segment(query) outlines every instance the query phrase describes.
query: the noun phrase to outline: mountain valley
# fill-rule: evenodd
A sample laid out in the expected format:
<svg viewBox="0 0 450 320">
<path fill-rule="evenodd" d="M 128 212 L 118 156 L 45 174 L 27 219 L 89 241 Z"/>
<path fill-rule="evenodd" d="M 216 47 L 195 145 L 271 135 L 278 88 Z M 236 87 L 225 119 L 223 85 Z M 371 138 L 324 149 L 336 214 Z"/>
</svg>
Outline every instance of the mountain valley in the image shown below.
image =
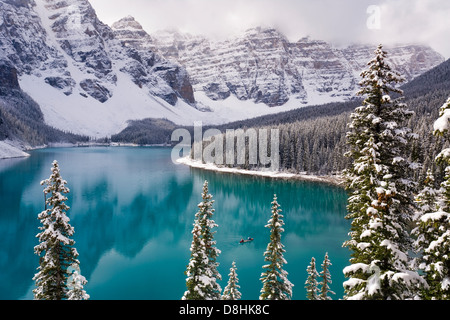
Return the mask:
<svg viewBox="0 0 450 320">
<path fill-rule="evenodd" d="M 340 49 L 327 42 L 305 37 L 293 43 L 275 29 L 258 27 L 248 30 L 240 36 L 220 41 L 173 31 L 148 32 L 130 15 L 109 26 L 100 21 L 88 0 L 24 0 L 18 1 L 0 0 L 0 70 L 3 70 L 0 85 L 0 138 L 11 142 L 18 141 L 22 148 L 44 145 L 56 140 L 68 141 L 108 138 L 124 130 L 131 122 L 146 119 L 161 119 L 179 126 L 188 126 L 199 120 L 206 125 L 218 125 L 325 103 L 351 101 L 358 89 L 359 74 L 371 56 L 374 46 L 359 44 Z M 430 47 L 419 45 L 400 45 L 388 49 L 390 62 L 409 81 L 443 62 L 444 58 Z M 23 112 L 28 107 L 14 108 L 18 99 L 40 115 L 32 119 Z M 12 124 L 12 115 L 20 120 L 21 126 Z M 30 139 L 31 126 L 39 138 Z M 48 134 L 43 132 L 54 132 L 52 139 Z"/>
</svg>

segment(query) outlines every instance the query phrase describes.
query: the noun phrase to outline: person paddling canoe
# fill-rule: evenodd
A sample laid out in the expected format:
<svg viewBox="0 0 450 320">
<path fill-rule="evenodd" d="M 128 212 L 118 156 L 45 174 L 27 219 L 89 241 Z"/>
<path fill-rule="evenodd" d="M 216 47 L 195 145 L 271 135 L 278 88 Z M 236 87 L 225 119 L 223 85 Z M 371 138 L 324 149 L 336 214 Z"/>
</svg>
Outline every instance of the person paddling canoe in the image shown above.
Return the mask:
<svg viewBox="0 0 450 320">
<path fill-rule="evenodd" d="M 240 243 L 243 243 L 253 241 L 254 239 L 250 237 L 249 236 L 246 240 L 242 239 L 241 238 Z"/>
</svg>

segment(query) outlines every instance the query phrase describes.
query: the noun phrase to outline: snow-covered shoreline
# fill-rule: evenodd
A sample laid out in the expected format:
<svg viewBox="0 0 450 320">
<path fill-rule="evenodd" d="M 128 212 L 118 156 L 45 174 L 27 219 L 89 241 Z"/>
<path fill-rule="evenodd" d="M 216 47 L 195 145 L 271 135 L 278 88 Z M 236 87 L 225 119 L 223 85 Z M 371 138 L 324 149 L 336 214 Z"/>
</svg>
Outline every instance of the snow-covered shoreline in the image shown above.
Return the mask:
<svg viewBox="0 0 450 320">
<path fill-rule="evenodd" d="M 254 176 L 266 177 L 275 179 L 296 180 L 308 181 L 331 184 L 342 187 L 343 179 L 341 176 L 333 175 L 326 176 L 322 176 L 303 174 L 297 174 L 285 172 L 264 171 L 252 170 L 224 167 L 220 167 L 214 164 L 209 163 L 205 164 L 198 161 L 192 159 L 188 156 L 176 160 L 177 163 L 189 166 L 195 168 L 219 172 L 245 175 Z"/>
<path fill-rule="evenodd" d="M 9 140 L 2 140 L 4 141 L 0 141 L 0 159 L 7 159 L 16 158 L 27 157 L 30 155 L 29 154 L 23 151 L 23 145 L 22 147 L 19 143 Z"/>
<path fill-rule="evenodd" d="M 211 163 L 205 164 L 194 160 L 189 157 L 185 157 L 177 160 L 177 163 L 200 169 L 219 172 L 272 178 L 274 179 L 297 180 L 309 181 L 330 184 L 342 187 L 343 179 L 340 175 L 326 175 L 322 176 L 296 173 L 252 170 L 224 167 L 220 167 Z M 0 160 L 14 158 L 27 157 L 31 155 L 23 151 L 23 145 L 22 147 L 9 141 L 0 141 Z M 46 146 L 42 146 L 41 148 L 52 147 L 88 147 L 92 146 L 129 147 L 138 147 L 134 144 L 121 144 L 117 143 L 103 144 L 96 143 L 74 144 L 61 144 L 63 143 Z M 165 146 L 163 145 L 151 145 L 154 146 Z M 31 148 L 26 150 L 33 150 Z M 39 149 L 38 147 L 34 149 Z"/>
</svg>

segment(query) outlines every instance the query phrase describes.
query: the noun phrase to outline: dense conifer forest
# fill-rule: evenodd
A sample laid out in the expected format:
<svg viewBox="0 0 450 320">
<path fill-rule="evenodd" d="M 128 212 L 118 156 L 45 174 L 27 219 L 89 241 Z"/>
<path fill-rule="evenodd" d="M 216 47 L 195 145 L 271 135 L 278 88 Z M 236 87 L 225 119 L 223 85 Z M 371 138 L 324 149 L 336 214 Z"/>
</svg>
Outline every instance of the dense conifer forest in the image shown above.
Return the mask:
<svg viewBox="0 0 450 320">
<path fill-rule="evenodd" d="M 89 137 L 84 136 L 62 131 L 54 128 L 48 125 L 44 122 L 44 116 L 38 104 L 28 95 L 20 89 L 12 89 L 0 87 L 0 141 L 7 139 L 20 141 L 33 147 L 46 145 L 50 143 L 65 142 L 72 143 L 89 141 Z"/>
<path fill-rule="evenodd" d="M 349 165 L 349 159 L 343 155 L 347 151 L 346 140 L 350 113 L 363 101 L 358 97 L 351 101 L 340 103 L 333 103 L 317 106 L 310 106 L 291 111 L 230 123 L 216 127 L 223 132 L 227 129 L 249 128 L 260 129 L 280 129 L 280 170 L 297 173 L 302 172 L 324 175 L 339 173 Z M 419 136 L 408 149 L 411 160 L 423 163 L 423 169 L 415 172 L 419 181 L 426 174 L 426 168 L 431 168 L 436 175 L 438 180 L 443 177 L 443 169 L 437 166 L 434 159 L 444 145 L 444 139 L 432 135 L 432 127 L 439 114 L 439 109 L 446 100 L 450 94 L 450 59 L 401 87 L 404 92 L 404 101 L 408 106 L 415 113 L 408 122 L 408 127 Z M 148 119 L 139 121 L 134 121 L 122 132 L 112 137 L 113 142 L 128 142 L 140 144 L 154 144 L 163 143 L 170 144 L 170 134 L 176 126 L 169 121 Z M 259 166 L 244 165 L 243 167 L 249 169 Z M 193 128 L 187 128 L 191 133 Z"/>
</svg>

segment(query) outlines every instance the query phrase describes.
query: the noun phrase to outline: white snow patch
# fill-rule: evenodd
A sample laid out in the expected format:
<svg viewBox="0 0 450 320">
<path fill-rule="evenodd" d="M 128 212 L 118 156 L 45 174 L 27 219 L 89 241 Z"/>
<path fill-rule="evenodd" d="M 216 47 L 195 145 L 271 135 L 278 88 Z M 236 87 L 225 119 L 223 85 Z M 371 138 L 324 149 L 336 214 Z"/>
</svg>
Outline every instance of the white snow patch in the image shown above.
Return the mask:
<svg viewBox="0 0 450 320">
<path fill-rule="evenodd" d="M 234 168 L 224 167 L 219 167 L 212 163 L 207 163 L 205 164 L 199 161 L 194 160 L 187 156 L 176 160 L 177 163 L 187 165 L 191 167 L 196 168 L 213 171 L 227 173 L 239 174 L 264 177 L 284 179 L 293 179 L 313 181 L 319 182 L 330 183 L 338 185 L 341 183 L 341 178 L 337 176 L 320 176 L 303 174 L 299 174 L 276 171 L 266 171 L 250 170 Z"/>
<path fill-rule="evenodd" d="M 20 145 L 19 144 L 9 140 L 3 140 L 5 141 L 0 141 L 0 159 L 26 157 L 30 155 L 22 150 Z"/>
<path fill-rule="evenodd" d="M 450 109 L 446 109 L 441 117 L 440 117 L 435 121 L 434 126 L 434 131 L 443 132 L 444 132 L 449 129 L 450 113 Z"/>
<path fill-rule="evenodd" d="M 423 216 L 419 219 L 423 222 L 428 222 L 429 220 L 436 221 L 440 220 L 446 217 L 449 217 L 449 215 L 447 212 L 443 211 L 439 211 L 437 212 L 429 213 L 422 215 Z"/>
<path fill-rule="evenodd" d="M 139 120 L 147 118 L 161 118 L 169 120 L 178 125 L 193 125 L 195 121 L 201 121 L 206 125 L 218 125 L 234 121 L 242 120 L 268 114 L 273 114 L 304 107 L 299 101 L 292 100 L 280 107 L 271 108 L 264 104 L 257 104 L 250 100 L 242 101 L 233 96 L 225 100 L 217 101 L 210 100 L 203 92 L 196 92 L 196 99 L 200 106 L 207 106 L 212 112 L 204 112 L 199 110 L 179 99 L 176 105 L 172 106 L 162 99 L 151 95 L 144 89 L 140 88 L 134 84 L 129 76 L 117 70 L 117 83 L 112 89 L 112 97 L 102 103 L 89 96 L 87 98 L 80 95 L 83 91 L 78 84 L 74 89 L 72 94 L 67 96 L 59 90 L 45 83 L 43 77 L 31 75 L 23 75 L 19 80 L 21 88 L 39 104 L 44 115 L 45 122 L 49 125 L 62 130 L 97 138 L 108 137 L 119 132 L 128 126 L 128 120 Z"/>
</svg>

